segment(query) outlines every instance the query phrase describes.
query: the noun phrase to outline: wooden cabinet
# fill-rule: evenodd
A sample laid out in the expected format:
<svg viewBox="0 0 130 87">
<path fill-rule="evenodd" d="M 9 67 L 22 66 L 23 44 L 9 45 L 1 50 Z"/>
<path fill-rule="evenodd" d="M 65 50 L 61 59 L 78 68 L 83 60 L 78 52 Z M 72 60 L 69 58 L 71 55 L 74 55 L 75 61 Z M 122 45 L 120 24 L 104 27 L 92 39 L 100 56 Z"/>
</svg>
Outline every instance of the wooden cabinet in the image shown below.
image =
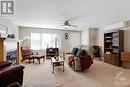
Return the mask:
<svg viewBox="0 0 130 87">
<path fill-rule="evenodd" d="M 59 56 L 59 49 L 57 48 L 47 48 L 46 51 L 46 58 L 50 59 L 50 58 L 55 56 Z"/>
<path fill-rule="evenodd" d="M 104 60 L 105 62 L 110 63 L 110 59 L 112 58 L 112 54 L 104 54 L 104 58 L 105 56 Z"/>
<path fill-rule="evenodd" d="M 130 68 L 130 52 L 121 52 L 121 56 L 122 66 L 126 68 Z"/>
<path fill-rule="evenodd" d="M 104 62 L 114 65 L 118 66 L 119 64 L 118 59 L 118 55 L 116 54 L 104 54 Z"/>
<path fill-rule="evenodd" d="M 4 40 L 7 38 L 0 38 L 0 61 L 4 61 L 5 60 L 4 57 L 5 59 L 4 53 L 5 55 L 4 50 Z"/>
<path fill-rule="evenodd" d="M 119 66 L 123 65 L 122 64 L 120 57 L 120 52 L 123 52 L 124 50 L 124 31 L 122 30 L 118 30 L 116 31 L 112 31 L 104 33 L 104 62 L 106 62 L 113 65 Z"/>
</svg>

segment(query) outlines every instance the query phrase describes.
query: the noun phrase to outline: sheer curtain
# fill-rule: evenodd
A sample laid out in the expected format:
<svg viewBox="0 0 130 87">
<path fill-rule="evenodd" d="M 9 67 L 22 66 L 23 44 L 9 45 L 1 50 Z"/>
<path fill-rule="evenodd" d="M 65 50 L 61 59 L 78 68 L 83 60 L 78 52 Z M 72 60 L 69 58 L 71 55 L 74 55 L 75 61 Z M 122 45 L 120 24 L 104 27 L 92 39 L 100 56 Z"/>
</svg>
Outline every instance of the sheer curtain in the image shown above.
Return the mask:
<svg viewBox="0 0 130 87">
<path fill-rule="evenodd" d="M 41 37 L 40 33 L 31 33 L 31 49 L 37 50 L 41 49 Z"/>
<path fill-rule="evenodd" d="M 56 48 L 61 48 L 61 41 L 60 34 L 54 33 L 31 33 L 31 48 L 35 50 L 41 49 L 45 50 L 44 49 L 52 47 L 54 48 L 58 47 Z"/>
</svg>

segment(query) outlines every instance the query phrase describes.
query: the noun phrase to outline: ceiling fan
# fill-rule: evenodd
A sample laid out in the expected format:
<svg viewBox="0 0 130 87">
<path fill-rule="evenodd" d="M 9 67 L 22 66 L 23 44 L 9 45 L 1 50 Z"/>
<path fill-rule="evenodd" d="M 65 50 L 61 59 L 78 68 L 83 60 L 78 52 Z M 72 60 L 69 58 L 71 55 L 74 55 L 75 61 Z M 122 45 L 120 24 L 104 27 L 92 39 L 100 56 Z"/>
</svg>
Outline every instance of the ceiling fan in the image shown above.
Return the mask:
<svg viewBox="0 0 130 87">
<path fill-rule="evenodd" d="M 70 27 L 68 26 L 77 27 L 76 25 L 71 25 L 69 21 L 70 20 L 67 20 L 63 23 L 65 24 L 61 26 L 65 26 L 68 27 L 66 26 Z"/>
<path fill-rule="evenodd" d="M 82 17 L 86 16 L 86 13 L 85 13 L 78 15 L 74 17 L 71 17 L 71 18 L 66 14 L 62 14 L 62 16 L 63 16 L 65 20 L 63 21 L 62 25 L 59 26 L 60 29 L 60 27 L 63 28 L 64 27 L 66 29 L 80 27 L 76 25 L 71 24 L 73 23 L 72 22 Z"/>
<path fill-rule="evenodd" d="M 69 28 L 72 27 L 70 28 L 79 27 L 70 23 L 70 20 L 65 20 L 63 24 L 64 25 L 58 26 L 60 27 Z"/>
</svg>

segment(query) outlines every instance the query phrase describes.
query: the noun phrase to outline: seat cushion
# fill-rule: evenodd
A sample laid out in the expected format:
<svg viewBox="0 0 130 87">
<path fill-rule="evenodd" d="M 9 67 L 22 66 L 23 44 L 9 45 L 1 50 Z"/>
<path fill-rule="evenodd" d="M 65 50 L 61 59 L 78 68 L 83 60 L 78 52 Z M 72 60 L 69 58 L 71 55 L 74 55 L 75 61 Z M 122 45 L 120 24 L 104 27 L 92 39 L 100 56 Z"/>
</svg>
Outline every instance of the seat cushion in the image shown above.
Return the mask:
<svg viewBox="0 0 130 87">
<path fill-rule="evenodd" d="M 78 49 L 79 48 L 74 48 L 72 49 L 72 53 L 75 57 L 76 56 Z"/>
</svg>

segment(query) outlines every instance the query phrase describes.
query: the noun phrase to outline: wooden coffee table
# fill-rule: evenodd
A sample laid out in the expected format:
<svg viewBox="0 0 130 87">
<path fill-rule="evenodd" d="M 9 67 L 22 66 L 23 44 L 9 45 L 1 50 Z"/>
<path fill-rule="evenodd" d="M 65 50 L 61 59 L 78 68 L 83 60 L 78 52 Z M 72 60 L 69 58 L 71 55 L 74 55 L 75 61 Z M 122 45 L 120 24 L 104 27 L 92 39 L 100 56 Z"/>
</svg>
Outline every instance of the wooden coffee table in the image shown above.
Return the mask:
<svg viewBox="0 0 130 87">
<path fill-rule="evenodd" d="M 40 59 L 44 58 L 43 59 L 43 63 L 45 60 L 45 56 L 43 55 L 31 55 L 32 60 L 33 58 L 33 62 L 34 64 L 34 59 L 37 59 L 40 65 Z"/>
<path fill-rule="evenodd" d="M 54 73 L 54 67 L 61 66 L 63 67 L 63 73 L 64 71 L 64 58 L 59 57 L 59 59 L 52 57 L 51 58 L 52 69 L 52 73 Z"/>
</svg>

